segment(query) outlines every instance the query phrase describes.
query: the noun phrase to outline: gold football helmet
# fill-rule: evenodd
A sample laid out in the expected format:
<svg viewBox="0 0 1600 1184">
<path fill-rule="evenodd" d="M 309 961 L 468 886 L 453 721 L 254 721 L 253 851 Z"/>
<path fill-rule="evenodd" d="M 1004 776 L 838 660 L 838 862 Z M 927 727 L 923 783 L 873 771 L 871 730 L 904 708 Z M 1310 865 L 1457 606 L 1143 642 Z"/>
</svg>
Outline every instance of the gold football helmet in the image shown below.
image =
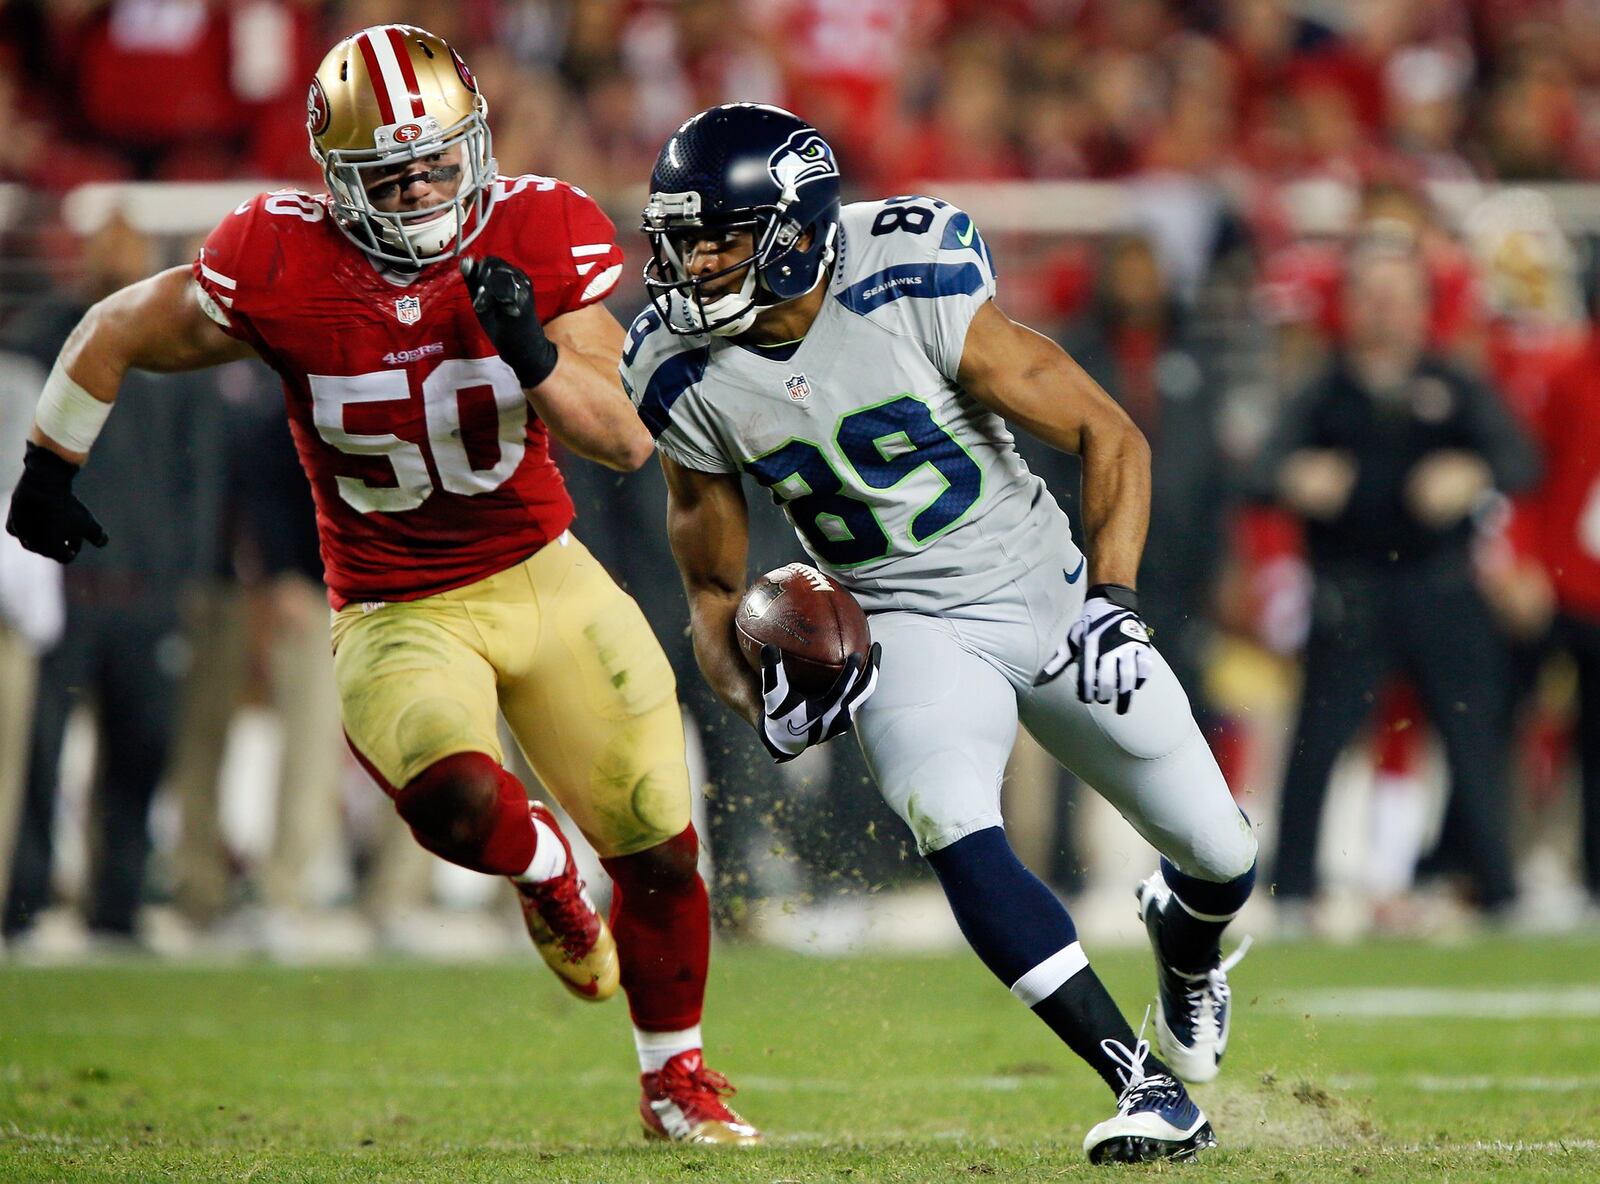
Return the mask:
<svg viewBox="0 0 1600 1184">
<path fill-rule="evenodd" d="M 496 169 L 487 119 L 487 105 L 465 63 L 441 38 L 413 25 L 381 25 L 364 29 L 333 46 L 315 73 L 308 96 L 308 127 L 312 154 L 324 171 L 337 225 L 354 244 L 374 258 L 413 269 L 460 254 L 483 229 L 490 213 Z M 387 212 L 374 208 L 367 186 L 414 160 L 432 164 L 430 179 L 437 183 L 460 177 L 454 201 L 422 209 Z"/>
<path fill-rule="evenodd" d="M 1560 224 L 1550 197 L 1533 189 L 1513 187 L 1497 190 L 1468 211 L 1463 223 L 1464 237 L 1478 264 L 1485 301 L 1494 315 L 1538 321 L 1549 327 L 1577 327 L 1585 317 L 1579 274 L 1579 260 Z"/>
</svg>

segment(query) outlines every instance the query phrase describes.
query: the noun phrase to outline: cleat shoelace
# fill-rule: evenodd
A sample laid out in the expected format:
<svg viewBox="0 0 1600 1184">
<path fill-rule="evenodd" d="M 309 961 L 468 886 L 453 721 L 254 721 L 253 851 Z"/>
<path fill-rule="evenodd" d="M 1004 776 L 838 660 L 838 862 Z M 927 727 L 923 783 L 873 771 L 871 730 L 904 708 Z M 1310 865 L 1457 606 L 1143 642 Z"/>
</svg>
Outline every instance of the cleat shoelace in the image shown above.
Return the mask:
<svg viewBox="0 0 1600 1184">
<path fill-rule="evenodd" d="M 1150 1044 L 1143 1035 L 1149 1021 L 1151 1009 L 1147 1006 L 1133 1049 L 1112 1038 L 1101 1040 L 1101 1048 L 1116 1065 L 1124 1086 L 1117 1102 L 1119 1112 L 1126 1113 L 1134 1101 L 1159 1087 L 1162 1082 L 1172 1080 L 1161 1075 L 1147 1078 L 1144 1065 L 1150 1051 Z"/>
<path fill-rule="evenodd" d="M 1126 1113 L 1132 1110 L 1153 1108 L 1162 1109 L 1179 1104 L 1185 1096 L 1185 1091 L 1173 1077 L 1163 1074 L 1145 1078 L 1125 1090 L 1118 1102 L 1119 1112 Z"/>
<path fill-rule="evenodd" d="M 1159 1109 L 1181 1104 L 1188 1096 L 1181 1083 L 1167 1073 L 1147 1075 L 1144 1067 L 1151 1045 L 1143 1036 L 1152 1011 L 1147 1007 L 1132 1051 L 1121 1042 L 1108 1038 L 1101 1041 L 1101 1048 L 1117 1066 L 1123 1082 L 1123 1089 L 1116 1104 L 1121 1115 L 1134 1110 Z"/>
<path fill-rule="evenodd" d="M 733 1117 L 721 1099 L 735 1095 L 736 1090 L 722 1073 L 711 1070 L 701 1061 L 696 1061 L 692 1069 L 679 1062 L 672 1062 L 662 1071 L 659 1083 L 662 1092 L 674 1100 L 684 1109 L 708 1113 L 717 1120 L 732 1121 Z"/>
<path fill-rule="evenodd" d="M 1185 991 L 1185 1001 L 1189 1025 L 1195 1039 L 1218 1040 L 1221 1036 L 1221 1017 L 1227 1008 L 1231 995 L 1227 974 L 1243 960 L 1253 941 L 1252 936 L 1246 936 L 1232 954 L 1205 974 L 1194 979 L 1186 979 L 1191 985 Z"/>
<path fill-rule="evenodd" d="M 599 924 L 596 914 L 583 895 L 583 882 L 569 873 L 527 891 L 541 918 L 549 926 L 568 958 L 574 961 L 580 960 L 592 950 L 599 936 Z"/>
</svg>

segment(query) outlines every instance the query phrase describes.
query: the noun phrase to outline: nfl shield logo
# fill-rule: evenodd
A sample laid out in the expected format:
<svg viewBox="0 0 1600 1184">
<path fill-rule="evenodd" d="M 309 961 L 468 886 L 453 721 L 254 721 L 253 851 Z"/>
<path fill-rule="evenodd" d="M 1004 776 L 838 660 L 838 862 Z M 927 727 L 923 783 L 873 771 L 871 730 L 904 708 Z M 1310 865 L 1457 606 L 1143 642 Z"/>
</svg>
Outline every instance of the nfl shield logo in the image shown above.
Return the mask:
<svg viewBox="0 0 1600 1184">
<path fill-rule="evenodd" d="M 420 319 L 420 299 L 413 295 L 395 298 L 395 310 L 398 320 L 403 324 L 416 324 Z"/>
<path fill-rule="evenodd" d="M 803 374 L 789 376 L 785 383 L 785 387 L 791 400 L 798 402 L 804 402 L 812 392 L 807 379 Z"/>
</svg>

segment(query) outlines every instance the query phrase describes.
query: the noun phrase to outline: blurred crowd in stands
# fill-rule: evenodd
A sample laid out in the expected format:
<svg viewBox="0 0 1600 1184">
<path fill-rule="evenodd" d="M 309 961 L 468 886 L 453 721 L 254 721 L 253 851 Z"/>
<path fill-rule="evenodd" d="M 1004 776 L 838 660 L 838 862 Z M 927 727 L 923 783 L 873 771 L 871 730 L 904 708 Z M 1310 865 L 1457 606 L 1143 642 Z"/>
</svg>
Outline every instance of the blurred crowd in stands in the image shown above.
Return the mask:
<svg viewBox="0 0 1600 1184">
<path fill-rule="evenodd" d="M 866 189 L 896 191 L 916 178 L 1114 178 L 1153 171 L 1224 176 L 1258 188 L 1290 178 L 1588 178 L 1600 175 L 1600 9 L 1582 0 L 673 0 L 423 0 L 407 4 L 294 0 L 45 0 L 0 5 L 0 109 L 13 136 L 0 176 L 58 189 L 99 178 L 206 179 L 240 175 L 310 180 L 301 126 L 306 78 L 328 44 L 351 29 L 402 16 L 440 32 L 469 57 L 496 105 L 497 137 L 553 174 L 583 176 L 594 189 L 634 183 L 680 115 L 732 96 L 787 105 L 830 130 L 847 169 Z"/>
<path fill-rule="evenodd" d="M 86 181 L 259 179 L 320 189 L 303 130 L 305 84 L 326 46 L 361 25 L 407 18 L 455 42 L 486 92 L 501 171 L 560 175 L 602 198 L 632 262 L 643 263 L 636 208 L 658 144 L 690 112 L 736 97 L 788 105 L 831 138 L 853 197 L 920 190 L 979 194 L 1008 310 L 1058 338 L 1139 423 L 1155 448 L 1155 508 L 1141 587 L 1158 645 L 1181 676 L 1242 805 L 1276 837 L 1263 846 L 1284 931 L 1340 929 L 1339 894 L 1359 899 L 1357 929 L 1425 933 L 1466 915 L 1519 924 L 1600 926 L 1600 355 L 1593 337 L 1595 247 L 1538 185 L 1600 179 L 1600 3 L 1571 0 L 470 0 L 407 3 L 163 0 L 0 3 L 0 117 L 12 132 L 0 179 L 22 185 L 31 221 L 0 228 L 0 258 L 38 281 L 0 304 L 0 491 L 10 490 L 37 385 L 78 312 L 111 287 L 188 256 L 192 242 L 153 241 L 121 217 L 69 234 L 57 199 Z M 0 871 L 7 939 L 23 939 L 50 901 L 62 740 L 75 700 L 98 703 L 100 831 L 85 911 L 96 932 L 130 937 L 151 842 L 141 820 L 163 782 L 173 805 L 150 885 L 200 931 L 253 904 L 282 919 L 359 897 L 377 933 L 427 899 L 438 875 L 342 755 L 322 627 L 311 511 L 265 369 L 243 365 L 205 376 L 134 379 L 83 482 L 114 541 L 59 575 L 0 545 Z M 697 731 L 722 921 L 749 927 L 751 902 L 913 881 L 921 872 L 849 744 L 777 771 L 694 670 L 654 469 L 626 479 L 568 460 L 583 537 L 641 602 L 672 658 Z M 1022 747 L 1008 786 L 1016 847 L 1064 892 L 1093 893 L 1145 866 L 1069 777 L 1044 768 Z M 242 845 L 219 817 L 221 755 L 240 704 L 270 708 L 283 732 L 272 840 Z M 992 182 L 1115 181 L 1114 217 L 986 219 L 1029 197 Z M 1331 855 L 1321 832 L 1324 794 L 1338 778 L 1361 784 L 1354 858 Z M 1023 439 L 1025 453 L 1071 511 L 1075 463 Z M 188 536 L 159 538 L 149 499 L 165 499 Z M 145 482 L 139 502 L 92 496 L 98 467 L 110 491 Z M 624 323 L 642 302 L 634 281 L 613 302 Z M 783 547 L 753 558 L 756 570 L 798 557 Z"/>
</svg>

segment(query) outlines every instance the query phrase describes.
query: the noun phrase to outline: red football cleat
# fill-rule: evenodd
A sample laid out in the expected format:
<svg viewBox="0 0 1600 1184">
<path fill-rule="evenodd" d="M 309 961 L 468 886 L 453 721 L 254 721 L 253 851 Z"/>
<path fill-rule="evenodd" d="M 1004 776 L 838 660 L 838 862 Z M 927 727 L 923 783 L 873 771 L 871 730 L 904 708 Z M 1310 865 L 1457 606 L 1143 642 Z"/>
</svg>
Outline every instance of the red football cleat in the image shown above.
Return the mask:
<svg viewBox="0 0 1600 1184">
<path fill-rule="evenodd" d="M 736 1092 L 724 1076 L 705 1067 L 701 1051 L 697 1049 L 680 1053 L 670 1059 L 659 1073 L 643 1073 L 640 1112 L 647 1138 L 690 1143 L 751 1146 L 762 1143 L 762 1134 L 724 1103 L 723 1099 Z"/>
<path fill-rule="evenodd" d="M 553 814 L 539 801 L 530 801 L 531 813 L 561 841 L 567 856 L 567 871 L 551 880 L 535 885 L 515 883 L 528 932 L 542 958 L 571 992 L 587 1001 L 603 1001 L 614 995 L 619 985 L 620 970 L 616 945 L 608 925 L 595 908 L 577 874 L 570 847 Z"/>
</svg>

